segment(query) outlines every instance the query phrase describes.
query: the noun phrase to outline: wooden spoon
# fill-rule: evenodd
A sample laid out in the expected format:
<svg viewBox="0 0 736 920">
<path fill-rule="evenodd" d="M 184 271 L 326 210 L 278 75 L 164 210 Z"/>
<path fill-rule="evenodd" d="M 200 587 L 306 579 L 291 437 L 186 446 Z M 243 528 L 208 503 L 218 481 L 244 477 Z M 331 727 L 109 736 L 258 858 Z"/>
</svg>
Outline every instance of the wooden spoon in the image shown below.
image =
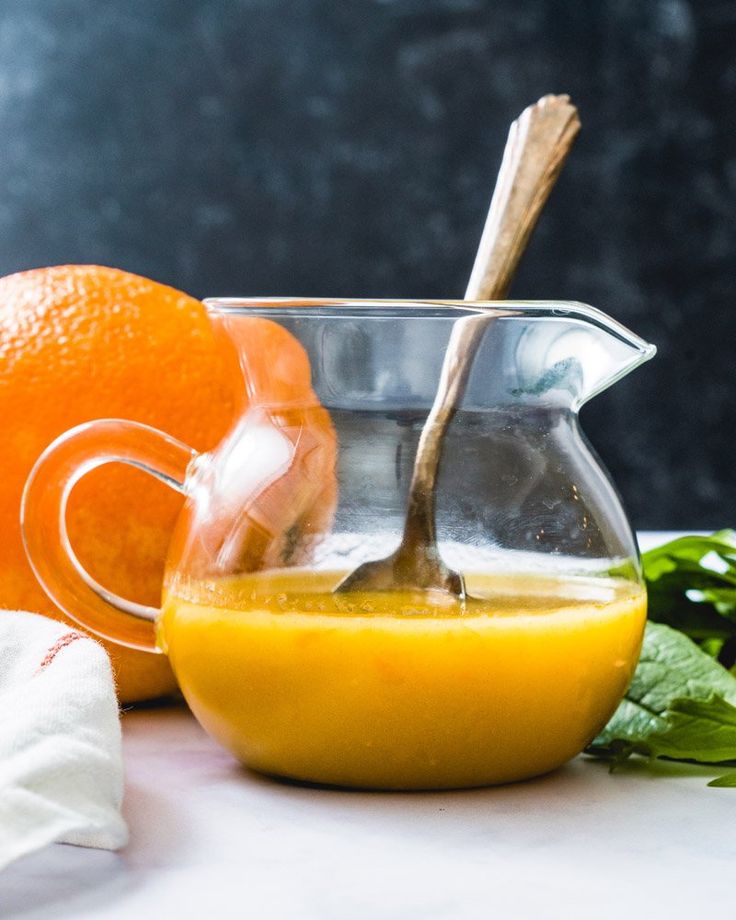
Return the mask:
<svg viewBox="0 0 736 920">
<path fill-rule="evenodd" d="M 363 563 L 340 583 L 337 592 L 413 591 L 436 592 L 461 600 L 465 598 L 464 577 L 444 564 L 436 542 L 435 510 L 436 486 L 444 435 L 462 399 L 478 347 L 490 323 L 509 312 L 499 308 L 488 308 L 455 321 L 444 358 L 437 394 L 419 439 L 411 483 L 402 541 L 394 553 L 383 559 Z M 566 95 L 547 95 L 528 108 L 512 123 L 479 248 L 465 295 L 465 301 L 504 299 L 523 251 L 580 128 L 577 110 Z"/>
</svg>

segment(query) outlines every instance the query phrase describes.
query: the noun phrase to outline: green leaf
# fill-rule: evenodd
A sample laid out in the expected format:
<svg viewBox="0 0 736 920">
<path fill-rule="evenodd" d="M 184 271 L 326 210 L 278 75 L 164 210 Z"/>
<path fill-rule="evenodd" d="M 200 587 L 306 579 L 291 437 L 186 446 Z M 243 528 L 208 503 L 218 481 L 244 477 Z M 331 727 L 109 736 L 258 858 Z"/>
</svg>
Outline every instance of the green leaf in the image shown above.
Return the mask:
<svg viewBox="0 0 736 920">
<path fill-rule="evenodd" d="M 699 642 L 711 640 L 705 649 L 720 655 L 726 641 L 736 637 L 736 531 L 723 529 L 709 536 L 685 536 L 669 542 L 642 555 L 643 571 L 648 591 L 650 619 L 674 627 Z"/>
<path fill-rule="evenodd" d="M 691 760 L 709 763 L 736 759 L 736 678 L 684 635 L 662 624 L 647 623 L 641 657 L 629 690 L 613 717 L 587 750 L 591 755 L 619 762 L 634 753 L 657 757 Z"/>
<path fill-rule="evenodd" d="M 643 554 L 642 565 L 648 591 L 649 617 L 640 661 L 627 694 L 609 723 L 587 749 L 590 754 L 618 763 L 634 754 L 705 763 L 736 761 L 736 676 L 721 665 L 736 665 L 736 530 L 723 530 L 708 536 L 685 536 Z M 736 787 L 736 772 L 729 772 L 713 780 L 709 786 Z"/>
<path fill-rule="evenodd" d="M 714 787 L 736 787 L 736 772 L 730 772 L 709 782 L 707 786 Z"/>
<path fill-rule="evenodd" d="M 667 728 L 649 737 L 647 744 L 653 756 L 665 756 L 670 758 L 694 760 L 705 763 L 716 763 L 736 759 L 736 707 L 719 696 L 714 694 L 705 699 L 676 699 L 671 702 L 666 713 Z"/>
</svg>

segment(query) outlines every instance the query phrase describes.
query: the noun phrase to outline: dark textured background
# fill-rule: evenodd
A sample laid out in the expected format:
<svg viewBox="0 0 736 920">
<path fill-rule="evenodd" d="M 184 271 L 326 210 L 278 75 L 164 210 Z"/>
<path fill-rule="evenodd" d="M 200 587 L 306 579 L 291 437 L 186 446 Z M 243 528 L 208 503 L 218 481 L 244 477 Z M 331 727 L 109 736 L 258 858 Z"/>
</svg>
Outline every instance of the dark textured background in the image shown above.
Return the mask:
<svg viewBox="0 0 736 920">
<path fill-rule="evenodd" d="M 462 295 L 511 119 L 543 93 L 568 91 L 579 106 L 585 128 L 539 226 L 513 291 L 519 297 L 580 299 L 606 310 L 660 347 L 659 357 L 584 409 L 585 428 L 618 482 L 636 525 L 647 527 L 713 527 L 736 523 L 736 360 L 736 53 L 736 2 L 709 0 L 311 0 L 1 0 L 0 10 L 0 272 L 66 261 L 111 263 L 173 284 L 196 294 L 290 294 L 442 297 Z"/>
</svg>

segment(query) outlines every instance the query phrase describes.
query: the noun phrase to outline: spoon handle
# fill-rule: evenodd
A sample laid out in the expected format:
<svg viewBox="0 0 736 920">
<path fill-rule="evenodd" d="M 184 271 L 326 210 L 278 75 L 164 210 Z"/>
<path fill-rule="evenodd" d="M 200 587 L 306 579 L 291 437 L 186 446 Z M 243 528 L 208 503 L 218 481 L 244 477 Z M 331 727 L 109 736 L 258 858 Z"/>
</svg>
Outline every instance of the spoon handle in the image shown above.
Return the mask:
<svg viewBox="0 0 736 920">
<path fill-rule="evenodd" d="M 548 95 L 526 108 L 511 126 L 498 178 L 478 252 L 465 296 L 466 300 L 502 299 L 506 294 L 521 256 L 580 127 L 577 110 L 566 95 Z M 489 323 L 498 317 L 500 310 L 489 314 L 464 317 L 455 323 L 446 350 L 437 393 L 420 437 L 409 492 L 409 503 L 402 546 L 411 553 L 435 544 L 435 488 L 445 433 L 463 396 L 477 350 Z"/>
<path fill-rule="evenodd" d="M 403 544 L 411 548 L 433 546 L 436 540 L 435 527 L 435 507 L 436 483 L 445 433 L 462 398 L 472 366 L 472 360 L 489 322 L 506 312 L 497 310 L 489 314 L 473 314 L 455 321 L 446 349 L 438 387 L 432 407 L 420 434 L 409 492 Z"/>
<path fill-rule="evenodd" d="M 547 95 L 524 110 L 517 120 L 512 123 L 484 229 L 465 295 L 466 300 L 503 299 L 506 295 L 521 256 L 580 128 L 577 109 L 566 95 Z"/>
</svg>

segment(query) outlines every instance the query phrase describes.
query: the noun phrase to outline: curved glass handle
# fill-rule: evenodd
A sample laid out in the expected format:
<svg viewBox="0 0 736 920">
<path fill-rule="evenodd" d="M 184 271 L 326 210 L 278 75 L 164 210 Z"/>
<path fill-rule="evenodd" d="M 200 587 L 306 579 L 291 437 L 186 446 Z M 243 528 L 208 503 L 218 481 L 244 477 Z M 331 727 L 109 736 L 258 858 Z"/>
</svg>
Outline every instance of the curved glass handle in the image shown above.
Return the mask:
<svg viewBox="0 0 736 920">
<path fill-rule="evenodd" d="M 31 566 L 42 587 L 57 606 L 91 632 L 122 645 L 156 653 L 154 622 L 159 610 L 123 598 L 104 588 L 84 569 L 70 544 L 66 524 L 66 507 L 72 488 L 85 474 L 106 463 L 117 462 L 128 464 L 143 470 L 179 492 L 183 492 L 187 467 L 196 455 L 188 446 L 152 427 L 126 420 L 103 419 L 76 426 L 57 438 L 37 460 L 26 483 L 21 504 L 21 525 L 26 552 Z"/>
</svg>

